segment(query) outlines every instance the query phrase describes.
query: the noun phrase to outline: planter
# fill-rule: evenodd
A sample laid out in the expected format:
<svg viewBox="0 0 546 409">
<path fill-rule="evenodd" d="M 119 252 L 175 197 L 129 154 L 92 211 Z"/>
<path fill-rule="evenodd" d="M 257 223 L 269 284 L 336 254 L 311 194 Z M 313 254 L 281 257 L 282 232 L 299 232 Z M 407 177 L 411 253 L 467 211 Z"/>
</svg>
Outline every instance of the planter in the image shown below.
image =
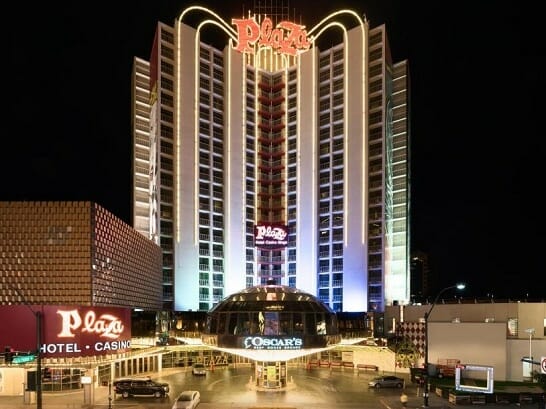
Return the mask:
<svg viewBox="0 0 546 409">
<path fill-rule="evenodd" d="M 448 398 L 449 402 L 455 405 L 484 405 L 487 403 L 485 395 L 481 394 L 458 394 L 450 393 Z"/>
<path fill-rule="evenodd" d="M 451 393 L 450 392 L 448 399 L 449 403 L 451 403 L 455 405 L 467 405 L 471 404 L 471 396 L 469 395 L 459 395 Z"/>
</svg>

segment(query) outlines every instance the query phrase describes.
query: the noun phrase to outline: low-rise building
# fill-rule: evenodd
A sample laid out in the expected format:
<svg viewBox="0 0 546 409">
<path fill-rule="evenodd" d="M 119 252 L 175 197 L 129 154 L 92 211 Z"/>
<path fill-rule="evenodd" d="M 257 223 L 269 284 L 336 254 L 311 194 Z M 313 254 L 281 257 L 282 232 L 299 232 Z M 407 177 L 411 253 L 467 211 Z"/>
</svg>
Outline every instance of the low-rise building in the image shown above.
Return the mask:
<svg viewBox="0 0 546 409">
<path fill-rule="evenodd" d="M 495 301 L 481 302 L 477 300 L 470 303 L 461 301 L 456 302 L 418 305 L 400 305 L 387 307 L 384 316 L 386 334 L 410 339 L 423 358 L 427 339 L 425 332 L 425 314 L 428 314 L 428 362 L 432 365 L 447 359 L 457 359 L 463 364 L 480 365 L 494 368 L 494 379 L 520 381 L 530 378 L 531 371 L 542 371 L 538 364 L 546 355 L 546 302 L 509 301 L 501 302 Z M 521 360 L 533 356 L 533 365 Z"/>
</svg>

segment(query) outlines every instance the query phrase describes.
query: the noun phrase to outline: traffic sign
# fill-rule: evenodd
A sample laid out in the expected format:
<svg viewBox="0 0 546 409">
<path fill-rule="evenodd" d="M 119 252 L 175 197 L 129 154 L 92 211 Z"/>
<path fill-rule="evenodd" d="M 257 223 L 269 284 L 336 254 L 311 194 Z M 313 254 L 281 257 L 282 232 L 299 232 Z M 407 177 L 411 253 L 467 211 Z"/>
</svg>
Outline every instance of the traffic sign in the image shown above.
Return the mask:
<svg viewBox="0 0 546 409">
<path fill-rule="evenodd" d="M 546 357 L 541 357 L 541 372 L 544 374 L 546 374 Z"/>
</svg>

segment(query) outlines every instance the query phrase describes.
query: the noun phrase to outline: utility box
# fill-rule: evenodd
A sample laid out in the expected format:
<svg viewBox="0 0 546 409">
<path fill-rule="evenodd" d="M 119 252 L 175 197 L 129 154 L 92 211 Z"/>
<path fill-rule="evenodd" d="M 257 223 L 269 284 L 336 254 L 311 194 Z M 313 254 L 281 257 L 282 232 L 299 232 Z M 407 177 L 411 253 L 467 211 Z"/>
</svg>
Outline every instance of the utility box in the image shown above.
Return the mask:
<svg viewBox="0 0 546 409">
<path fill-rule="evenodd" d="M 24 392 L 24 404 L 32 404 L 36 403 L 36 392 L 31 390 L 26 389 Z"/>
<path fill-rule="evenodd" d="M 460 364 L 460 359 L 438 359 L 438 362 L 436 366 L 436 375 L 438 378 L 451 377 L 455 377 L 456 366 Z"/>
</svg>

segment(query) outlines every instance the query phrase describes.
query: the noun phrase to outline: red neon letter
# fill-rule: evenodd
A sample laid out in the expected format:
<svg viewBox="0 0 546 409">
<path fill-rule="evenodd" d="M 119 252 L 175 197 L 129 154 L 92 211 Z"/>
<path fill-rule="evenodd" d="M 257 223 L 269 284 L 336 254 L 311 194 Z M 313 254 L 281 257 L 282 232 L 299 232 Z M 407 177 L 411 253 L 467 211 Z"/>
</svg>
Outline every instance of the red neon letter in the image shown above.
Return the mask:
<svg viewBox="0 0 546 409">
<path fill-rule="evenodd" d="M 238 39 L 238 43 L 235 49 L 240 52 L 253 52 L 253 49 L 249 46 L 254 44 L 258 40 L 260 33 L 260 29 L 257 23 L 252 19 L 232 19 L 232 24 L 235 24 L 237 27 Z"/>
</svg>

